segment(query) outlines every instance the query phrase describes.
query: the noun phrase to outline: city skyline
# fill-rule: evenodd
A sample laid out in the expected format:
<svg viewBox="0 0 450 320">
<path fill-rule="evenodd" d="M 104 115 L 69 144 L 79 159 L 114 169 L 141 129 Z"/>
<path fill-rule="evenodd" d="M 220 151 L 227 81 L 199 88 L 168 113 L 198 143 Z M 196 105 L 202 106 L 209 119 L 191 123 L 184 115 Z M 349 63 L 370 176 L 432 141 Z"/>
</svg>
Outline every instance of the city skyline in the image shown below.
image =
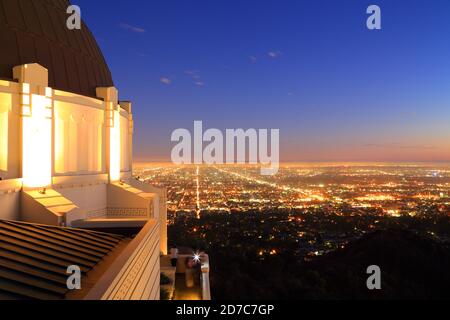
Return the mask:
<svg viewBox="0 0 450 320">
<path fill-rule="evenodd" d="M 448 205 L 448 199 L 450 168 L 449 164 L 334 164 L 330 163 L 316 164 L 294 163 L 281 166 L 278 174 L 274 176 L 260 176 L 258 166 L 251 165 L 171 165 L 166 163 L 152 164 L 141 163 L 135 166 L 135 176 L 143 182 L 149 182 L 162 188 L 166 188 L 168 193 L 168 210 L 174 212 L 195 212 L 198 217 L 203 212 L 246 212 L 250 210 L 262 210 L 321 208 L 329 210 L 332 206 L 339 213 L 345 204 L 357 210 L 372 208 L 381 210 L 380 215 L 397 215 L 402 209 L 409 214 L 422 205 L 432 206 L 433 204 Z"/>
<path fill-rule="evenodd" d="M 286 1 L 282 4 L 272 1 L 238 3 L 216 1 L 213 6 L 204 1 L 189 3 L 174 1 L 169 3 L 144 1 L 114 2 L 79 0 L 82 14 L 96 36 L 124 97 L 133 97 L 136 122 L 135 160 L 169 160 L 171 148 L 170 135 L 176 128 L 190 128 L 194 120 L 202 120 L 208 128 L 280 128 L 280 161 L 445 161 L 450 159 L 449 132 L 447 128 L 449 113 L 450 64 L 446 58 L 450 53 L 450 44 L 445 38 L 445 31 L 450 29 L 447 13 L 450 5 L 447 1 L 433 1 L 433 7 L 422 1 L 413 1 L 406 5 L 398 5 L 385 1 L 376 1 L 382 11 L 382 30 L 371 31 L 366 28 L 366 10 L 369 3 L 358 1 L 339 3 L 332 1 Z M 111 19 L 98 19 L 100 12 Z"/>
</svg>

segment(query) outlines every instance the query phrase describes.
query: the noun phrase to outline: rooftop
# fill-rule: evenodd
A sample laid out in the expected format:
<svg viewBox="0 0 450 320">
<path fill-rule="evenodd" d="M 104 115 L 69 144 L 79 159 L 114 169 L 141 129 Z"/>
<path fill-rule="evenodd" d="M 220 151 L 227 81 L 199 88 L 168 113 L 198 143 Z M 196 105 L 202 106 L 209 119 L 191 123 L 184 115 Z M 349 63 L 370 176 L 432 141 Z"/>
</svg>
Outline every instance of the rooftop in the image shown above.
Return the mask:
<svg viewBox="0 0 450 320">
<path fill-rule="evenodd" d="M 53 300 L 74 298 L 67 288 L 66 281 L 68 276 L 66 272 L 69 265 L 78 265 L 84 275 L 82 286 L 85 290 L 77 291 L 77 298 L 83 295 L 104 272 L 113 259 L 130 240 L 122 236 L 78 229 L 33 224 L 21 222 L 0 220 L 0 240 L 2 244 L 0 248 L 0 299 L 24 299 Z"/>
<path fill-rule="evenodd" d="M 2 46 L 0 53 L 0 79 L 13 80 L 13 67 L 30 63 L 38 63 L 49 70 L 49 86 L 56 89 L 92 97 L 96 97 L 95 87 L 110 87 L 114 85 L 111 74 L 103 55 L 96 41 L 88 27 L 83 22 L 81 30 L 69 30 L 66 25 L 67 16 L 66 11 L 70 4 L 69 0 L 42 0 L 38 1 L 30 0 L 0 0 L 0 42 Z"/>
</svg>

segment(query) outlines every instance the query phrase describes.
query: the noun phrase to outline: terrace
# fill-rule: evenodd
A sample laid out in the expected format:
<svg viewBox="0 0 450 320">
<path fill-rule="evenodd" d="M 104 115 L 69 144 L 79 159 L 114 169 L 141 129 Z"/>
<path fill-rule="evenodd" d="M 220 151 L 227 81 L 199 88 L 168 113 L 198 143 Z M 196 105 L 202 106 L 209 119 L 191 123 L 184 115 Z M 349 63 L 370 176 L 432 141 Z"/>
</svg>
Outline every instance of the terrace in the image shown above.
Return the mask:
<svg viewBox="0 0 450 320">
<path fill-rule="evenodd" d="M 161 287 L 168 292 L 168 300 L 186 300 L 190 301 L 199 300 L 211 300 L 209 277 L 209 258 L 207 254 L 203 253 L 199 254 L 200 263 L 192 269 L 188 267 L 188 261 L 194 257 L 194 253 L 192 249 L 184 248 L 180 248 L 178 261 L 176 267 L 172 267 L 170 261 L 170 256 L 161 256 L 161 272 L 171 280 L 171 283 Z"/>
</svg>

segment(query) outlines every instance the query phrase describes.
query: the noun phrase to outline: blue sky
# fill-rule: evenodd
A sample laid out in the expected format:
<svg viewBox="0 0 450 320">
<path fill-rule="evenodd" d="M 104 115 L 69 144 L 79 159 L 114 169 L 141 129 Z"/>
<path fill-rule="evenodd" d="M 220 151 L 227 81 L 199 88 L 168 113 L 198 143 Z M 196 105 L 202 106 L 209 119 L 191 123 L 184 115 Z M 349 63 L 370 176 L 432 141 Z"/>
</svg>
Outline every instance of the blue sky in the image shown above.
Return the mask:
<svg viewBox="0 0 450 320">
<path fill-rule="evenodd" d="M 450 160 L 450 2 L 445 0 L 380 1 L 348 0 L 291 0 L 129 0 L 125 1 L 79 0 L 72 2 L 81 6 L 82 16 L 96 37 L 110 67 L 121 99 L 133 101 L 135 121 L 135 158 L 142 160 L 169 160 L 171 147 L 170 136 L 175 128 L 192 128 L 194 120 L 203 120 L 205 128 L 280 128 L 281 161 L 412 161 Z M 371 4 L 380 5 L 382 12 L 382 31 L 369 31 L 366 27 L 366 9 Z"/>
</svg>

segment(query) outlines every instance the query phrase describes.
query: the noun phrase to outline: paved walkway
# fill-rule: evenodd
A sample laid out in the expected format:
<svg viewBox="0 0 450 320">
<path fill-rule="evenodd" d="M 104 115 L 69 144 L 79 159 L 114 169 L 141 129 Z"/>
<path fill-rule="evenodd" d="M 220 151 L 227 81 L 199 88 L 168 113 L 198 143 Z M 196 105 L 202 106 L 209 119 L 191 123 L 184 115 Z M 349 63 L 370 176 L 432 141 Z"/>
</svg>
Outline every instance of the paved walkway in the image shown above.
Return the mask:
<svg viewBox="0 0 450 320">
<path fill-rule="evenodd" d="M 188 288 L 186 287 L 185 278 L 185 274 L 176 274 L 175 290 L 174 299 L 175 300 L 202 300 L 202 297 L 200 283 L 200 278 L 199 280 L 200 275 L 198 274 L 195 275 L 195 286 L 192 288 Z"/>
</svg>

